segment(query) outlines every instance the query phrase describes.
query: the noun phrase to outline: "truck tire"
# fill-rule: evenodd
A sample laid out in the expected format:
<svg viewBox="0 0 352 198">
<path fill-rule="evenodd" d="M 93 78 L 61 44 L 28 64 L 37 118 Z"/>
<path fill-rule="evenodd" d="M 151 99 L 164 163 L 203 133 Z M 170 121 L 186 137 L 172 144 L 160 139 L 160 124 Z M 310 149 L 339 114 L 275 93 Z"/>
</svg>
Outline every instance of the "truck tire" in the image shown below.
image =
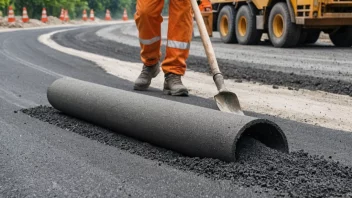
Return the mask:
<svg viewBox="0 0 352 198">
<path fill-rule="evenodd" d="M 329 34 L 330 39 L 335 46 L 340 47 L 351 47 L 352 45 L 352 26 L 346 26 L 339 28 L 337 31 Z"/>
<path fill-rule="evenodd" d="M 313 44 L 316 43 L 319 38 L 321 30 L 313 29 L 305 29 L 307 30 L 302 30 L 299 40 L 298 44 L 301 45 L 309 44 Z"/>
<path fill-rule="evenodd" d="M 269 25 L 268 29 L 270 39 L 274 47 L 282 48 L 286 48 L 296 46 L 298 43 L 300 38 L 301 32 L 301 27 L 291 22 L 291 20 L 289 10 L 286 3 L 282 2 L 278 2 L 280 3 L 275 4 L 270 13 L 269 18 Z"/>
<path fill-rule="evenodd" d="M 225 43 L 237 43 L 237 41 L 235 33 L 235 11 L 234 7 L 230 5 L 225 5 L 221 10 L 218 17 L 217 28 L 220 34 L 221 40 Z"/>
<path fill-rule="evenodd" d="M 303 45 L 307 43 L 305 43 L 306 41 L 308 36 L 308 32 L 306 31 L 302 31 L 297 45 Z"/>
<path fill-rule="evenodd" d="M 308 30 L 307 33 L 307 37 L 305 41 L 305 44 L 312 44 L 316 43 L 320 36 L 321 30 L 316 30 L 312 29 L 314 30 Z"/>
<path fill-rule="evenodd" d="M 262 35 L 262 32 L 256 29 L 256 15 L 251 13 L 251 9 L 246 5 L 242 5 L 244 6 L 241 6 L 236 15 L 236 36 L 239 44 L 246 45 L 254 45 L 259 43 Z"/>
</svg>

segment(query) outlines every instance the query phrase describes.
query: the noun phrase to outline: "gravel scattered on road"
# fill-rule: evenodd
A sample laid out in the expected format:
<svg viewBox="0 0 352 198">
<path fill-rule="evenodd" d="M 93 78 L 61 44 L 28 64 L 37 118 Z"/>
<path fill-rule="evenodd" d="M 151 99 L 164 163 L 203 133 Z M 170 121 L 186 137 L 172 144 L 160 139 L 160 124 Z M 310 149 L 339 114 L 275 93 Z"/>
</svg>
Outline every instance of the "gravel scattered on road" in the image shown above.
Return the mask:
<svg viewBox="0 0 352 198">
<path fill-rule="evenodd" d="M 214 159 L 188 157 L 172 151 L 157 147 L 147 143 L 136 140 L 71 117 L 64 114 L 51 107 L 45 106 L 38 106 L 38 107 L 27 109 L 21 109 L 22 112 L 32 117 L 56 126 L 66 130 L 74 132 L 107 145 L 116 147 L 147 159 L 155 160 L 181 170 L 186 171 L 215 180 L 229 180 L 238 185 L 246 187 L 259 187 L 257 193 L 263 193 L 273 190 L 276 192 L 276 196 L 289 197 L 352 197 L 352 167 L 346 166 L 338 162 L 326 159 L 324 156 L 312 156 L 302 150 L 286 154 L 270 149 L 256 140 L 249 138 L 242 138 L 237 146 L 239 158 L 237 162 L 229 163 Z"/>
</svg>

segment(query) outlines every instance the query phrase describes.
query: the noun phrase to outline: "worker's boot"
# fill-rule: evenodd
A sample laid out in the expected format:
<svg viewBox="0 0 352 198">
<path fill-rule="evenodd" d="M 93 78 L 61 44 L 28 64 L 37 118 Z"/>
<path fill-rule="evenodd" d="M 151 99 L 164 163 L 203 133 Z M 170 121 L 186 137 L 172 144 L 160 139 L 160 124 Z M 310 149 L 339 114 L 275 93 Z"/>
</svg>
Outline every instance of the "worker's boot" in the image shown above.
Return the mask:
<svg viewBox="0 0 352 198">
<path fill-rule="evenodd" d="M 164 94 L 176 96 L 188 96 L 188 89 L 182 84 L 181 77 L 180 75 L 172 74 L 174 73 L 170 73 L 165 75 L 164 90 Z"/>
<path fill-rule="evenodd" d="M 152 78 L 155 78 L 160 72 L 160 66 L 159 61 L 158 63 L 152 66 L 147 66 L 143 65 L 143 68 L 139 76 L 136 80 L 134 85 L 134 89 L 136 90 L 143 91 L 149 88 Z"/>
</svg>

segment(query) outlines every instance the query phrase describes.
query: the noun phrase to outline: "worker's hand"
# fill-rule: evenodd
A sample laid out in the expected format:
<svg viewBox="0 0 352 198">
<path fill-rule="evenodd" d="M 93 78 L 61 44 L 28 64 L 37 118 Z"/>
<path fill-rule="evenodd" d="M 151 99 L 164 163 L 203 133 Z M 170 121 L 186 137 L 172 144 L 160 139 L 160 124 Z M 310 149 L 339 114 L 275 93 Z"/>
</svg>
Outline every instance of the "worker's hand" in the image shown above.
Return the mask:
<svg viewBox="0 0 352 198">
<path fill-rule="evenodd" d="M 197 0 L 197 4 L 200 5 L 202 0 Z"/>
</svg>

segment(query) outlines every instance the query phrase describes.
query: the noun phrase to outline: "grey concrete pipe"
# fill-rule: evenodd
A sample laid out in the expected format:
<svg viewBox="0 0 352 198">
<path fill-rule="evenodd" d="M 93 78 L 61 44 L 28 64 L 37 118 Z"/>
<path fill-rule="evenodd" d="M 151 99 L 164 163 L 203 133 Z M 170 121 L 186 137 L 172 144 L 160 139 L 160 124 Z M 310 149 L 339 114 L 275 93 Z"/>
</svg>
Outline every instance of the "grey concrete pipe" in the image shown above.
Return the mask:
<svg viewBox="0 0 352 198">
<path fill-rule="evenodd" d="M 51 105 L 58 110 L 66 114 L 101 126 L 131 137 L 182 153 L 189 156 L 215 158 L 227 161 L 232 161 L 236 160 L 236 144 L 241 137 L 246 135 L 254 137 L 270 147 L 284 152 L 288 152 L 288 144 L 285 135 L 279 127 L 274 123 L 268 120 L 245 116 L 240 116 L 219 111 L 148 96 L 69 78 L 62 78 L 54 82 L 48 89 L 47 96 Z"/>
</svg>

